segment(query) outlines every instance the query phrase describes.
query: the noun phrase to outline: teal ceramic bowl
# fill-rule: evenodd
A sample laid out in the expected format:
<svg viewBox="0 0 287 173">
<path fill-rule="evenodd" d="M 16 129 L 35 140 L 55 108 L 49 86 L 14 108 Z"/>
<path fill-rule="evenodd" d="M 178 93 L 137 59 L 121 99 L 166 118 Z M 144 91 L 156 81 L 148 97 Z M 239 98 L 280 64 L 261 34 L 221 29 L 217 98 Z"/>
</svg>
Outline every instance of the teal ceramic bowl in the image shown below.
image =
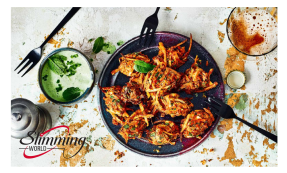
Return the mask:
<svg viewBox="0 0 287 173">
<path fill-rule="evenodd" d="M 67 47 L 65 48 L 60 48 L 53 51 L 46 56 L 42 61 L 39 68 L 38 75 L 38 79 L 39 85 L 43 94 L 44 94 L 47 99 L 54 103 L 62 105 L 69 105 L 81 102 L 82 101 L 86 98 L 88 97 L 88 96 L 91 92 L 95 84 L 95 75 L 94 68 L 88 57 L 83 53 L 76 49 Z M 71 51 L 76 53 L 80 55 L 84 58 L 88 65 L 90 70 L 90 79 L 92 80 L 92 84 L 84 90 L 84 92 L 77 98 L 71 101 L 64 102 L 53 99 L 45 90 L 43 86 L 42 79 L 42 74 L 43 68 L 46 63 L 50 57 L 62 51 Z"/>
</svg>

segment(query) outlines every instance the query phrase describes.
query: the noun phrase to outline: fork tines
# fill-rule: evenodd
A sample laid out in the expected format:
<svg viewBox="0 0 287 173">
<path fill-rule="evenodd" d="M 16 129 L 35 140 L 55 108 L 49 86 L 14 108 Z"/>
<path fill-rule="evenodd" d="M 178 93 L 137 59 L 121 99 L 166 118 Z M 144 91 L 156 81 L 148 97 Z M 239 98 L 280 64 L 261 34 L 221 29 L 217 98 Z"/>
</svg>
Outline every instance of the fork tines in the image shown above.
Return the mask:
<svg viewBox="0 0 287 173">
<path fill-rule="evenodd" d="M 141 43 L 143 39 L 143 34 L 144 36 L 145 34 L 144 39 L 145 37 L 143 45 L 144 46 L 147 44 L 148 47 L 150 45 L 152 41 L 154 36 L 155 30 L 147 27 L 145 26 L 143 26 L 140 36 L 139 44 L 141 44 Z M 145 30 L 147 30 L 147 31 L 144 35 Z M 151 32 L 151 36 L 150 34 Z M 149 42 L 147 41 L 149 40 Z M 148 42 L 148 45 L 147 43 Z"/>
<path fill-rule="evenodd" d="M 17 74 L 21 73 L 23 70 L 29 66 L 29 67 L 21 77 L 22 77 L 32 69 L 37 63 L 36 64 L 35 60 L 32 59 L 31 56 L 33 53 L 30 52 L 24 59 L 24 61 L 23 59 L 19 65 L 18 65 L 14 71 L 15 71 L 21 66 L 24 64 L 24 66 L 19 70 Z"/>
<path fill-rule="evenodd" d="M 211 101 L 217 103 L 219 105 L 225 104 L 222 102 L 222 101 L 214 97 L 209 97 L 207 98 L 210 103 Z"/>
<path fill-rule="evenodd" d="M 19 67 L 23 66 L 19 71 L 17 74 L 21 73 L 26 67 L 27 69 L 21 77 L 22 77 L 26 74 L 40 61 L 41 57 L 41 48 L 39 47 L 40 48 L 36 48 L 29 52 L 28 54 L 20 63 L 16 68 L 14 71 L 16 71 Z"/>
<path fill-rule="evenodd" d="M 221 107 L 223 104 L 224 103 L 220 100 L 216 98 L 212 97 L 207 97 L 207 99 L 203 101 L 208 105 L 213 109 L 215 110 L 213 111 L 219 111 Z"/>
<path fill-rule="evenodd" d="M 21 65 L 25 63 L 25 64 L 20 70 L 17 74 L 21 73 L 23 70 L 31 64 L 31 62 L 34 63 L 28 59 L 25 58 L 22 62 L 21 60 L 21 62 L 16 68 L 14 71 L 16 71 Z"/>
<path fill-rule="evenodd" d="M 30 59 L 26 58 L 16 67 L 17 68 L 13 71 L 15 71 L 23 64 L 25 65 L 20 69 L 20 70 L 17 74 L 21 73 L 22 71 L 30 65 L 30 66 L 26 71 L 21 77 L 22 77 L 32 69 L 35 65 Z M 25 61 L 26 63 L 24 64 L 24 63 Z"/>
<path fill-rule="evenodd" d="M 149 46 L 151 43 L 154 37 L 154 34 L 158 25 L 158 21 L 157 14 L 160 8 L 161 7 L 157 7 L 157 8 L 154 14 L 148 17 L 145 21 L 140 34 L 139 44 L 141 44 L 143 40 L 143 34 L 144 36 L 145 34 L 144 38 L 145 38 L 143 46 Z M 144 34 L 145 30 L 147 32 Z"/>
</svg>

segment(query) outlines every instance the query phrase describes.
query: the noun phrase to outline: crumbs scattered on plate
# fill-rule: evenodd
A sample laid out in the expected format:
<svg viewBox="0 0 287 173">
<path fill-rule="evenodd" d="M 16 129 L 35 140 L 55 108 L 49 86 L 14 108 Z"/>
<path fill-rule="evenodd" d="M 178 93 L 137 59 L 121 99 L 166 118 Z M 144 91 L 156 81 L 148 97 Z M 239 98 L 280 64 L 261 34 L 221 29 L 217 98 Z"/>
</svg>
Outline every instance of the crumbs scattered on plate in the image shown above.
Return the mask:
<svg viewBox="0 0 287 173">
<path fill-rule="evenodd" d="M 159 153 L 160 151 L 158 149 L 154 149 L 153 151 Z"/>
</svg>

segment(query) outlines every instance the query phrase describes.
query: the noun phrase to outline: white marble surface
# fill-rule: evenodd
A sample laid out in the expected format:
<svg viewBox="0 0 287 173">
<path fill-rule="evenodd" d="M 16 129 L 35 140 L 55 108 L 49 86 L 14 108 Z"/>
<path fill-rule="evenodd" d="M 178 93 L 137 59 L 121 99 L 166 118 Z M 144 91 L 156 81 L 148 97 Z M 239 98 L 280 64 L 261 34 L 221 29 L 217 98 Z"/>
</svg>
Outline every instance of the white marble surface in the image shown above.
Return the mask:
<svg viewBox="0 0 287 173">
<path fill-rule="evenodd" d="M 130 151 L 125 152 L 125 156 L 114 162 L 114 154 L 115 150 L 123 151 L 127 150 L 116 141 L 113 151 L 91 145 L 95 149 L 84 156 L 86 164 L 81 166 L 198 166 L 235 166 L 234 160 L 240 160 L 240 166 L 277 166 L 277 144 L 273 145 L 271 140 L 267 141 L 270 146 L 262 141 L 266 138 L 243 124 L 242 128 L 237 121 L 233 120 L 231 128 L 227 130 L 222 134 L 216 128 L 214 132 L 215 137 L 209 138 L 194 150 L 180 156 L 169 158 L 159 159 L 142 156 Z M 87 136 L 91 135 L 92 143 L 100 137 L 104 137 L 109 134 L 106 128 L 101 126 L 91 133 L 90 128 L 102 122 L 98 113 L 93 109 L 99 107 L 96 99 L 99 91 L 96 86 L 85 102 L 79 103 L 77 108 L 62 107 L 48 102 L 42 103 L 37 103 L 41 92 L 37 80 L 38 63 L 23 79 L 13 71 L 20 62 L 20 59 L 25 57 L 29 51 L 38 46 L 44 41 L 44 37 L 49 34 L 68 12 L 70 8 L 12 8 L 11 20 L 12 38 L 11 57 L 12 89 L 11 98 L 23 97 L 43 106 L 48 109 L 52 116 L 53 126 L 63 123 L 67 125 L 71 122 L 66 122 L 58 116 L 65 115 L 72 118 L 72 122 L 78 122 L 82 119 L 86 119 L 90 122 L 80 129 L 77 134 Z M 102 67 L 110 56 L 102 51 L 95 56 L 92 52 L 92 44 L 88 43 L 88 39 L 103 36 L 105 40 L 116 44 L 120 40 L 126 41 L 138 35 L 145 19 L 154 12 L 155 8 L 82 8 L 65 26 L 64 35 L 56 35 L 53 39 L 58 40 L 64 38 L 60 47 L 66 47 L 69 41 L 74 41 L 73 47 L 82 51 L 93 60 L 94 67 L 99 71 L 96 76 L 98 78 Z M 220 25 L 229 15 L 231 8 L 172 8 L 171 12 L 165 11 L 163 6 L 159 12 L 159 22 L 158 31 L 169 31 L 179 33 L 187 36 L 192 33 L 193 39 L 207 49 L 217 62 L 222 74 L 225 72 L 224 63 L 227 57 L 226 50 L 232 46 L 226 36 L 221 44 L 218 38 L 218 30 L 225 33 L 225 25 Z M 277 134 L 277 111 L 273 111 L 277 103 L 277 74 L 272 75 L 272 69 L 277 71 L 277 62 L 273 59 L 278 56 L 276 50 L 265 56 L 257 58 L 248 56 L 245 62 L 245 72 L 248 78 L 245 90 L 237 90 L 237 92 L 248 94 L 248 103 L 256 98 L 260 101 L 259 109 L 255 109 L 253 103 L 242 111 L 235 111 L 239 117 L 244 116 L 247 121 L 252 122 L 259 121 L 258 126 Z M 59 161 L 61 153 L 60 151 L 54 151 L 33 160 L 23 158 L 23 151 L 18 149 L 21 145 L 18 140 L 11 138 L 11 158 L 12 166 L 49 166 L 56 167 L 60 165 Z M 55 49 L 53 44 L 47 44 L 44 51 L 45 55 Z M 205 150 L 213 148 L 214 152 L 199 153 Z M 268 98 L 271 92 L 275 93 L 275 99 Z M 273 110 L 263 113 L 268 106 Z M 230 93 L 230 89 L 226 86 L 226 93 Z M 201 160 L 206 160 L 206 164 L 202 164 Z M 224 159 L 225 154 L 229 157 Z M 233 149 L 234 153 L 229 153 Z"/>
</svg>

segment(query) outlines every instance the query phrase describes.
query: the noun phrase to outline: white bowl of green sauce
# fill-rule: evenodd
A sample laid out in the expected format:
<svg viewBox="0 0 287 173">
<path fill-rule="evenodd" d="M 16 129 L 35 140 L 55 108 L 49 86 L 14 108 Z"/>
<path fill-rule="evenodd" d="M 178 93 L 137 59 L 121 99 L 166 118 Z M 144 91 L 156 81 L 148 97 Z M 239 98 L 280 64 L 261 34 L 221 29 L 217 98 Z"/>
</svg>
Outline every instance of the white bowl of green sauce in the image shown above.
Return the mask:
<svg viewBox="0 0 287 173">
<path fill-rule="evenodd" d="M 51 101 L 57 104 L 62 104 L 67 105 L 77 103 L 85 99 L 89 95 L 93 88 L 95 81 L 95 75 L 93 66 L 85 55 L 81 52 L 75 49 L 71 48 L 60 48 L 55 50 L 46 56 L 41 63 L 39 68 L 38 77 L 39 85 L 44 95 Z"/>
</svg>

